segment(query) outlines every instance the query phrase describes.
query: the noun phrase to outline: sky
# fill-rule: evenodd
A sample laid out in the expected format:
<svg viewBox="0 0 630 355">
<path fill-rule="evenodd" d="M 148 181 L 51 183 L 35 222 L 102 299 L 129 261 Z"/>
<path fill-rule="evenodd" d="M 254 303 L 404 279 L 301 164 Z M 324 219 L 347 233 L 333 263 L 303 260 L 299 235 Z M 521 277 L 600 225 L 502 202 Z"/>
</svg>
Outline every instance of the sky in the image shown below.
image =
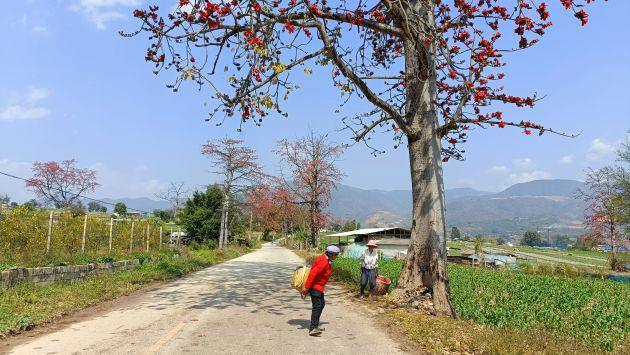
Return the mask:
<svg viewBox="0 0 630 355">
<path fill-rule="evenodd" d="M 191 190 L 215 182 L 219 178 L 211 173 L 209 161 L 200 154 L 201 144 L 228 136 L 242 139 L 257 150 L 262 164 L 269 173 L 279 173 L 279 161 L 272 151 L 279 139 L 303 137 L 311 130 L 324 134 L 333 142 L 350 143 L 350 132 L 343 131 L 339 116 L 333 113 L 340 101 L 340 93 L 330 85 L 329 76 L 319 69 L 300 84 L 301 88 L 291 96 L 286 107 L 290 117 L 273 117 L 258 127 L 249 125 L 237 133 L 235 121 L 228 121 L 221 127 L 203 121 L 209 110 L 205 105 L 209 93 L 187 85 L 175 93 L 165 87 L 171 78 L 170 74 L 155 76 L 144 59 L 147 46 L 146 37 L 124 38 L 118 35 L 118 30 L 133 31 L 138 24 L 131 14 L 134 9 L 156 3 L 170 9 L 177 0 L 152 1 L 136 0 L 25 0 L 6 2 L 0 15 L 0 30 L 3 34 L 0 79 L 0 171 L 28 178 L 33 161 L 76 159 L 79 166 L 96 170 L 100 186 L 91 196 L 115 198 L 130 197 L 152 197 L 171 181 L 184 181 Z M 547 96 L 535 108 L 508 112 L 513 120 L 532 120 L 561 131 L 582 134 L 572 139 L 550 134 L 525 136 L 518 130 L 478 129 L 471 132 L 464 161 L 449 161 L 444 168 L 446 188 L 467 187 L 490 191 L 499 191 L 513 184 L 538 179 L 561 178 L 583 180 L 586 168 L 598 168 L 614 161 L 616 149 L 630 127 L 629 97 L 627 87 L 630 77 L 630 47 L 627 15 L 630 11 L 630 1 L 599 1 L 589 8 L 589 24 L 583 28 L 571 14 L 560 9 L 557 0 L 548 0 L 554 24 L 539 45 L 510 57 L 505 84 L 511 93 L 527 95 L 534 92 Z M 392 137 L 382 133 L 375 136 L 373 144 L 387 152 L 376 157 L 363 145 L 350 146 L 339 165 L 346 175 L 342 183 L 360 188 L 391 190 L 410 188 L 408 155 L 405 149 L 393 149 Z M 7 194 L 17 201 L 23 201 L 33 196 L 22 183 L 0 176 L 0 194 Z"/>
</svg>

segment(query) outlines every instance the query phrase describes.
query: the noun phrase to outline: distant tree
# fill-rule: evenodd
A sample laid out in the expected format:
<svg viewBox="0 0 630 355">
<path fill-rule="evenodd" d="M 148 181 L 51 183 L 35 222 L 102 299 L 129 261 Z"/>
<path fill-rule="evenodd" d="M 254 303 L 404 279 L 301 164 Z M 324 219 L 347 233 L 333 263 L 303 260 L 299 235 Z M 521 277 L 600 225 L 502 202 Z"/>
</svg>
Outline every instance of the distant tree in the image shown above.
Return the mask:
<svg viewBox="0 0 630 355">
<path fill-rule="evenodd" d="M 127 213 L 127 207 L 124 203 L 120 202 L 118 203 L 116 203 L 114 207 L 114 213 L 120 216 L 126 215 Z"/>
<path fill-rule="evenodd" d="M 96 179 L 96 171 L 88 169 L 83 169 L 76 167 L 76 160 L 64 160 L 60 163 L 52 161 L 43 163 L 39 162 L 33 163 L 33 169 L 34 175 L 26 181 L 26 186 L 31 189 L 37 196 L 42 197 L 47 201 L 54 204 L 57 208 L 65 208 L 70 207 L 73 203 L 79 199 L 82 193 L 93 191 L 99 186 Z"/>
<path fill-rule="evenodd" d="M 326 222 L 328 215 L 324 212 L 332 197 L 331 192 L 344 175 L 336 165 L 344 151 L 344 146 L 329 143 L 325 135 L 319 135 L 311 132 L 308 136 L 291 141 L 285 140 L 280 141 L 275 151 L 288 167 L 291 173 L 291 181 L 288 185 L 297 199 L 297 203 L 307 206 L 309 213 L 310 242 L 312 246 L 317 245 L 317 239 L 319 231 Z"/>
<path fill-rule="evenodd" d="M 185 201 L 184 206 L 180 214 L 181 221 L 191 240 L 199 242 L 206 242 L 210 240 L 218 241 L 219 240 L 224 193 L 221 187 L 217 185 L 212 185 L 207 187 L 206 191 L 196 191 Z"/>
<path fill-rule="evenodd" d="M 228 234 L 230 203 L 233 196 L 243 192 L 260 181 L 264 175 L 261 167 L 257 162 L 257 156 L 254 149 L 244 145 L 242 140 L 228 138 L 224 138 L 215 143 L 209 142 L 202 146 L 202 154 L 210 158 L 213 166 L 218 170 L 213 171 L 223 177 L 223 202 L 220 233 L 219 240 L 219 248 L 223 248 L 227 242 Z"/>
<path fill-rule="evenodd" d="M 33 210 L 41 207 L 41 205 L 37 200 L 33 199 L 31 199 L 23 204 L 24 207 L 25 205 L 28 209 Z"/>
<path fill-rule="evenodd" d="M 358 222 L 354 219 L 353 219 L 345 222 L 342 228 L 343 231 L 351 231 L 356 229 L 360 229 L 360 223 Z"/>
<path fill-rule="evenodd" d="M 99 212 L 106 213 L 107 211 L 107 207 L 97 202 L 93 201 L 88 203 L 88 211 L 91 212 Z"/>
<path fill-rule="evenodd" d="M 541 237 L 539 233 L 535 231 L 526 231 L 523 236 L 522 239 L 521 243 L 522 245 L 531 246 L 538 246 L 542 243 Z"/>
<path fill-rule="evenodd" d="M 169 222 L 174 218 L 173 211 L 172 211 L 156 209 L 153 211 L 153 215 L 158 218 L 165 222 Z"/>
<path fill-rule="evenodd" d="M 69 212 L 70 210 L 71 215 L 75 217 L 85 215 L 86 211 L 85 208 L 80 200 L 77 200 L 68 207 L 66 208 Z"/>
<path fill-rule="evenodd" d="M 185 197 L 188 191 L 185 187 L 185 182 L 170 182 L 168 187 L 164 190 L 154 195 L 158 198 L 167 201 L 171 204 L 172 208 L 172 217 L 177 218 L 179 212 L 185 200 Z"/>
<path fill-rule="evenodd" d="M 619 197 L 624 194 L 618 180 L 619 172 L 617 168 L 608 166 L 595 170 L 591 169 L 587 173 L 585 184 L 586 188 L 579 191 L 580 197 L 586 202 L 585 219 L 585 223 L 593 239 L 601 243 L 608 243 L 611 247 L 611 262 L 616 262 L 616 247 L 619 241 L 625 237 L 622 229 L 623 211 L 623 202 Z"/>
<path fill-rule="evenodd" d="M 626 134 L 626 138 L 624 143 L 622 143 L 618 151 L 618 156 L 617 160 L 618 164 L 615 170 L 616 175 L 617 195 L 614 199 L 613 203 L 615 203 L 618 211 L 619 222 L 623 227 L 626 238 L 630 238 L 630 130 Z"/>
<path fill-rule="evenodd" d="M 14 201 L 10 203 L 10 206 L 13 207 L 17 207 L 18 205 L 18 203 Z"/>
<path fill-rule="evenodd" d="M 575 248 L 581 250 L 592 250 L 596 245 L 597 244 L 595 240 L 591 235 L 586 234 L 581 236 L 577 238 Z"/>
<path fill-rule="evenodd" d="M 11 199 L 9 195 L 5 194 L 4 195 L 0 195 L 0 204 L 4 204 L 8 205 L 10 203 Z"/>
<path fill-rule="evenodd" d="M 462 239 L 461 238 L 461 234 L 460 230 L 456 227 L 452 227 L 451 230 L 451 236 L 450 234 L 451 239 L 456 240 Z"/>
<path fill-rule="evenodd" d="M 502 237 L 500 237 L 496 239 L 496 244 L 498 245 L 502 245 L 506 244 L 506 240 Z"/>
</svg>

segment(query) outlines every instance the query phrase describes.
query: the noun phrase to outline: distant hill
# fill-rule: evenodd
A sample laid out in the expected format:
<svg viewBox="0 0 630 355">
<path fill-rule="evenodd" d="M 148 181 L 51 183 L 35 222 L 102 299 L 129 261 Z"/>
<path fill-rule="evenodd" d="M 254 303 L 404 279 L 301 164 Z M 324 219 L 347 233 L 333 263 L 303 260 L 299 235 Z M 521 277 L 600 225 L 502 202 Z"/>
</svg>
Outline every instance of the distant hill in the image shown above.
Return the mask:
<svg viewBox="0 0 630 355">
<path fill-rule="evenodd" d="M 536 180 L 524 183 L 521 183 L 513 185 L 495 195 L 502 196 L 564 196 L 571 197 L 575 196 L 577 190 L 584 187 L 584 183 L 579 181 L 571 180 L 554 179 L 552 180 Z"/>
<path fill-rule="evenodd" d="M 584 211 L 584 203 L 574 198 L 576 190 L 584 187 L 584 183 L 574 180 L 538 180 L 514 185 L 498 193 L 485 192 L 467 188 L 449 189 L 445 190 L 447 209 L 447 223 L 449 227 L 456 226 L 468 234 L 520 235 L 526 230 L 544 230 L 549 228 L 551 233 L 561 233 L 573 235 L 581 233 L 582 229 L 581 223 Z M 329 209 L 330 213 L 339 218 L 358 218 L 366 227 L 409 226 L 411 217 L 411 192 L 403 190 L 392 191 L 376 190 L 364 190 L 344 185 L 339 185 L 333 196 Z"/>
</svg>

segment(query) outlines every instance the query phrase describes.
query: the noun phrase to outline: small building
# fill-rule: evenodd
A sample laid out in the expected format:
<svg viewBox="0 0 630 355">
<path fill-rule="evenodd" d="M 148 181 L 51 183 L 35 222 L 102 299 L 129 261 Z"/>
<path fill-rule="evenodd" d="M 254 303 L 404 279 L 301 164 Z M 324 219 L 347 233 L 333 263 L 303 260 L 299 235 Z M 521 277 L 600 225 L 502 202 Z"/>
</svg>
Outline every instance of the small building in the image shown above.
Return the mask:
<svg viewBox="0 0 630 355">
<path fill-rule="evenodd" d="M 407 229 L 396 227 L 388 228 L 367 228 L 333 234 L 328 236 L 334 243 L 334 238 L 338 238 L 337 243 L 342 249 L 344 256 L 351 257 L 358 257 L 367 247 L 365 246 L 368 241 L 372 240 L 376 241 L 384 258 L 404 258 L 408 249 L 411 236 L 411 231 Z"/>
</svg>

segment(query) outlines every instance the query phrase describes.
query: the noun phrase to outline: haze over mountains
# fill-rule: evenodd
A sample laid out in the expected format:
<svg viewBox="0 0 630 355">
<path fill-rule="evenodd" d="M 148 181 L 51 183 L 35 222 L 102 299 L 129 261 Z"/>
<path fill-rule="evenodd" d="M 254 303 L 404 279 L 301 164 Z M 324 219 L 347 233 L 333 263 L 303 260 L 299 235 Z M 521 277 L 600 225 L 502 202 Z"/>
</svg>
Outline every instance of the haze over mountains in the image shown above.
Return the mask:
<svg viewBox="0 0 630 355">
<path fill-rule="evenodd" d="M 503 191 L 495 193 L 466 188 L 446 189 L 447 217 L 447 227 L 457 226 L 461 231 L 470 235 L 477 234 L 511 236 L 521 235 L 526 230 L 537 230 L 547 233 L 576 235 L 581 233 L 584 210 L 584 203 L 575 198 L 576 191 L 585 186 L 582 182 L 571 180 L 536 180 L 511 186 Z M 332 200 L 328 209 L 330 214 L 341 220 L 356 218 L 366 227 L 400 226 L 410 227 L 412 205 L 411 190 L 368 190 L 339 184 L 337 190 L 333 191 Z M 157 201 L 147 198 L 123 198 L 118 200 L 104 199 L 108 202 L 122 202 L 131 208 L 146 211 L 171 208 L 167 201 Z"/>
<path fill-rule="evenodd" d="M 537 180 L 529 182 L 517 184 L 497 193 L 486 192 L 468 188 L 446 189 L 447 221 L 448 227 L 457 226 L 467 234 L 520 235 L 526 230 L 540 230 L 545 232 L 575 235 L 582 232 L 582 220 L 584 212 L 584 203 L 575 198 L 576 191 L 585 186 L 582 182 L 571 180 Z M 342 218 L 357 218 L 365 227 L 398 226 L 410 226 L 412 204 L 410 191 L 399 190 L 395 191 L 365 190 L 343 185 L 339 185 L 333 196 L 329 209 L 332 215 Z"/>
</svg>

